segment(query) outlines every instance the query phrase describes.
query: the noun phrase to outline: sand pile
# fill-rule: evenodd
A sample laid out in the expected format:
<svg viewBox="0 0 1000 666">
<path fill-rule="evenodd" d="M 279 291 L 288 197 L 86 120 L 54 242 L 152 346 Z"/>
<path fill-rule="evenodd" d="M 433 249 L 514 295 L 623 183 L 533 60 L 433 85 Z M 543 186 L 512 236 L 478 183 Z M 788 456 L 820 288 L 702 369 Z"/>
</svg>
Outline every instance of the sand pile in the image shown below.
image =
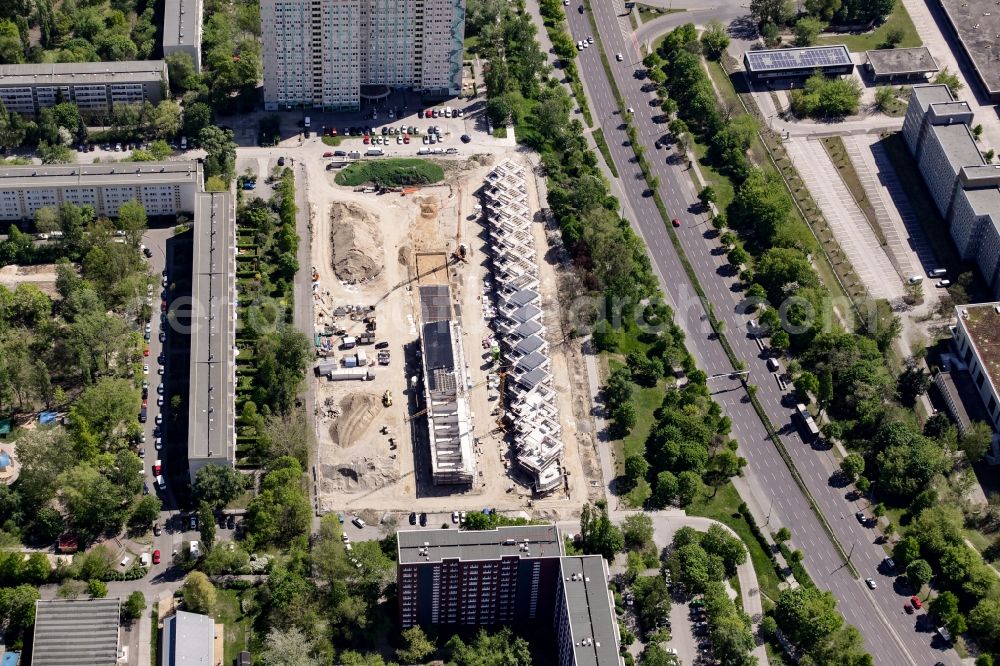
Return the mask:
<svg viewBox="0 0 1000 666">
<path fill-rule="evenodd" d="M 343 492 L 354 493 L 374 490 L 382 488 L 399 480 L 399 475 L 392 464 L 392 460 L 376 457 L 365 457 L 346 463 L 320 465 L 321 483 L 322 492 Z"/>
<path fill-rule="evenodd" d="M 380 397 L 372 393 L 356 392 L 343 397 L 339 406 L 339 414 L 329 429 L 333 443 L 345 448 L 352 446 L 360 440 L 374 420 L 384 409 Z"/>
<path fill-rule="evenodd" d="M 335 202 L 331 208 L 331 226 L 332 266 L 335 273 L 340 280 L 353 284 L 371 280 L 381 274 L 384 265 L 383 254 L 383 240 L 377 224 L 378 220 L 372 213 L 355 203 Z"/>
</svg>

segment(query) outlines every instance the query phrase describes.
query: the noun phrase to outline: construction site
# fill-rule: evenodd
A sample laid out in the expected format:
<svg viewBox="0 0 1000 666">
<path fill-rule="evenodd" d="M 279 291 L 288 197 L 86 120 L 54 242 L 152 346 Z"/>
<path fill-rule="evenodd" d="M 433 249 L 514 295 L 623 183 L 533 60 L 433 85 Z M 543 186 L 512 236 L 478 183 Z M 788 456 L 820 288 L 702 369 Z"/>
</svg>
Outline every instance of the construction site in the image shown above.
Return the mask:
<svg viewBox="0 0 1000 666">
<path fill-rule="evenodd" d="M 331 174 L 308 168 L 308 198 L 311 208 L 316 361 L 313 366 L 316 413 L 318 510 L 322 511 L 426 511 L 477 510 L 487 506 L 502 510 L 523 509 L 538 502 L 571 510 L 588 499 L 594 452 L 587 432 L 580 447 L 576 424 L 582 410 L 574 410 L 572 386 L 557 310 L 557 266 L 543 260 L 548 246 L 546 230 L 538 218 L 538 197 L 531 168 L 509 160 L 498 166 L 485 158 L 448 162 L 444 184 L 399 192 L 356 191 L 335 185 Z"/>
</svg>

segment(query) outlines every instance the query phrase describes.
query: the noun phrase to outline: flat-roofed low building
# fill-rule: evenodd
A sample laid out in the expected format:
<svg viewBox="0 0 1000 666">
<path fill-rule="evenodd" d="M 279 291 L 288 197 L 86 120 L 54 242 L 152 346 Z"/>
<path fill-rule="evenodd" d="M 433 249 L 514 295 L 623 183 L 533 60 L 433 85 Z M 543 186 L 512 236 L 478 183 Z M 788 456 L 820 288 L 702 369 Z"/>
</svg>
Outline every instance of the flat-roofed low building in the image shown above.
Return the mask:
<svg viewBox="0 0 1000 666">
<path fill-rule="evenodd" d="M 37 600 L 31 662 L 35 666 L 114 666 L 118 659 L 120 612 L 120 600 L 116 598 L 84 600 Z"/>
<path fill-rule="evenodd" d="M 201 53 L 203 10 L 203 0 L 164 0 L 164 12 L 162 46 L 164 58 L 179 52 L 187 53 L 192 59 L 196 71 L 201 72 Z"/>
<path fill-rule="evenodd" d="M 193 482 L 198 469 L 208 464 L 232 466 L 235 461 L 235 354 L 236 311 L 235 306 L 235 209 L 232 195 L 228 192 L 207 192 L 198 194 L 195 209 L 192 278 L 191 346 L 188 403 L 188 461 L 190 478 Z"/>
<path fill-rule="evenodd" d="M 866 50 L 865 59 L 866 67 L 876 83 L 889 83 L 917 79 L 926 80 L 928 75 L 939 71 L 937 64 L 927 47 L 916 47 L 912 48 Z"/>
<path fill-rule="evenodd" d="M 162 637 L 162 659 L 160 663 L 164 666 L 215 666 L 215 623 L 212 617 L 200 614 L 182 611 L 177 611 L 174 615 L 165 619 Z"/>
<path fill-rule="evenodd" d="M 6 166 L 0 169 L 0 220 L 31 220 L 37 210 L 44 207 L 57 207 L 65 203 L 90 206 L 98 216 L 116 217 L 120 206 L 127 201 L 138 200 L 150 216 L 169 215 L 194 211 L 195 196 L 202 184 L 202 167 L 196 160 L 171 162 L 128 162 L 76 165 Z"/>
<path fill-rule="evenodd" d="M 0 65 L 0 99 L 9 111 L 31 115 L 61 102 L 74 102 L 83 113 L 105 114 L 111 111 L 114 105 L 125 104 L 157 103 L 166 97 L 168 74 L 165 60 L 131 61 L 25 64 L 12 64 Z"/>
<path fill-rule="evenodd" d="M 743 60 L 745 70 L 752 81 L 757 82 L 771 79 L 794 78 L 805 78 L 818 71 L 827 76 L 847 75 L 854 71 L 854 64 L 846 45 L 831 45 L 811 47 L 779 49 L 767 49 L 746 51 Z"/>
<path fill-rule="evenodd" d="M 502 527 L 491 530 L 410 530 L 397 532 L 398 556 L 397 576 L 400 621 L 403 628 L 445 626 L 466 628 L 480 626 L 505 625 L 536 630 L 550 626 L 555 633 L 560 666 L 620 666 L 618 627 L 608 586 L 608 571 L 601 556 L 563 556 L 561 535 L 552 524 Z"/>
</svg>

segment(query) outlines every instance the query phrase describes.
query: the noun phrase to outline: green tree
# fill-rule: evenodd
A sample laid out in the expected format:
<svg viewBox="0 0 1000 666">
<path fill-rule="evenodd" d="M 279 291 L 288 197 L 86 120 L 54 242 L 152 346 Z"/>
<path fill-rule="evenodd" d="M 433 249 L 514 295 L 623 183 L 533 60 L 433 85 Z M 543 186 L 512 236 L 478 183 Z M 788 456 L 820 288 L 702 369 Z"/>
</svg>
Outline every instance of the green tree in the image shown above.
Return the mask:
<svg viewBox="0 0 1000 666">
<path fill-rule="evenodd" d="M 623 437 L 629 434 L 636 424 L 637 420 L 637 416 L 635 406 L 632 401 L 627 401 L 617 405 L 611 412 L 610 415 L 619 436 Z M 630 477 L 628 469 L 626 469 L 626 478 Z M 643 475 L 634 477 L 636 480 Z"/>
<path fill-rule="evenodd" d="M 883 86 L 876 89 L 875 98 L 875 105 L 877 109 L 885 113 L 893 109 L 896 103 L 896 90 L 890 86 Z"/>
<path fill-rule="evenodd" d="M 6 621 L 5 632 L 9 639 L 18 636 L 34 624 L 36 601 L 41 597 L 36 587 L 29 584 L 22 584 L 15 587 L 0 588 L 0 618 Z"/>
<path fill-rule="evenodd" d="M 858 478 L 864 471 L 865 465 L 864 459 L 858 453 L 851 453 L 842 460 L 840 466 L 841 471 L 845 478 L 852 482 Z"/>
<path fill-rule="evenodd" d="M 761 28 L 761 35 L 767 48 L 776 48 L 781 44 L 782 40 L 780 32 L 775 23 L 771 22 L 766 22 Z"/>
<path fill-rule="evenodd" d="M 201 539 L 206 549 L 211 550 L 215 542 L 216 532 L 215 518 L 211 506 L 205 502 L 200 502 L 198 512 L 199 520 L 199 530 Z"/>
<path fill-rule="evenodd" d="M 760 28 L 768 24 L 780 25 L 785 23 L 792 17 L 794 10 L 792 3 L 788 0 L 751 0 L 749 9 L 751 16 Z"/>
<path fill-rule="evenodd" d="M 315 654 L 313 641 L 297 627 L 293 627 L 283 630 L 273 628 L 268 632 L 265 643 L 266 647 L 261 654 L 261 660 L 264 666 L 321 666 L 321 661 Z"/>
<path fill-rule="evenodd" d="M 959 612 L 958 598 L 953 592 L 945 590 L 930 600 L 928 605 L 928 609 L 931 615 L 942 622 L 946 623 L 955 615 Z"/>
<path fill-rule="evenodd" d="M 423 663 L 425 659 L 434 653 L 436 649 L 434 642 L 428 638 L 422 629 L 418 625 L 402 631 L 402 637 L 405 642 L 405 647 L 397 649 L 396 653 L 401 662 L 414 664 Z"/>
<path fill-rule="evenodd" d="M 978 421 L 974 421 L 968 431 L 959 438 L 959 446 L 965 453 L 969 460 L 974 463 L 980 461 L 990 449 L 992 445 L 993 432 L 991 427 L 984 422 Z"/>
<path fill-rule="evenodd" d="M 186 608 L 192 612 L 207 614 L 211 613 L 215 606 L 217 597 L 217 591 L 205 574 L 198 571 L 189 573 L 181 590 L 182 595 Z"/>
<path fill-rule="evenodd" d="M 69 516 L 69 522 L 80 532 L 89 536 L 96 536 L 106 532 L 117 532 L 124 522 L 127 508 L 126 499 L 122 488 L 116 486 L 94 467 L 88 464 L 80 464 L 59 476 L 59 497 Z"/>
<path fill-rule="evenodd" d="M 458 635 L 453 636 L 445 645 L 445 651 L 449 657 L 449 664 L 456 666 L 489 666 L 528 665 L 532 664 L 530 646 L 526 640 L 513 634 L 510 628 L 505 627 L 499 631 L 488 633 L 482 628 L 471 643 L 466 645 Z"/>
<path fill-rule="evenodd" d="M 779 543 L 783 543 L 788 541 L 791 537 L 791 531 L 786 527 L 781 527 L 774 535 L 774 539 Z"/>
<path fill-rule="evenodd" d="M 22 44 L 20 32 L 14 21 L 8 20 L 0 20 L 0 64 L 15 64 L 24 62 L 24 48 Z"/>
<path fill-rule="evenodd" d="M 828 23 L 840 9 L 842 4 L 841 0 L 806 0 L 805 5 L 805 10 L 818 19 Z"/>
<path fill-rule="evenodd" d="M 709 185 L 707 185 L 698 192 L 698 198 L 703 207 L 708 208 L 710 203 L 716 203 L 717 197 L 715 190 Z"/>
<path fill-rule="evenodd" d="M 968 618 L 968 625 L 979 639 L 985 641 L 988 646 L 995 650 L 1000 644 L 1000 602 L 994 599 L 983 599 L 970 612 Z"/>
<path fill-rule="evenodd" d="M 933 575 L 933 572 L 928 562 L 922 559 L 917 559 L 910 562 L 906 568 L 906 574 L 908 582 L 915 588 L 919 590 L 924 585 L 930 581 Z"/>
<path fill-rule="evenodd" d="M 678 479 L 671 471 L 662 471 L 657 474 L 656 481 L 650 501 L 654 508 L 665 508 L 673 502 L 678 493 Z"/>
<path fill-rule="evenodd" d="M 235 173 L 236 145 L 234 141 L 234 136 L 232 131 L 213 126 L 207 126 L 202 129 L 198 135 L 199 146 L 206 151 L 204 166 L 204 172 L 206 179 L 217 175 L 227 182 L 233 180 Z"/>
<path fill-rule="evenodd" d="M 199 137 L 202 130 L 211 125 L 213 117 L 212 109 L 209 105 L 202 102 L 197 102 L 185 107 L 183 115 L 183 133 L 190 138 Z"/>
<path fill-rule="evenodd" d="M 956 97 L 963 87 L 964 87 L 957 75 L 953 73 L 947 67 L 938 72 L 933 81 L 937 84 L 942 84 L 947 86 L 952 95 Z"/>
<path fill-rule="evenodd" d="M 795 40 L 795 45 L 803 47 L 812 45 L 825 27 L 824 22 L 816 18 L 806 16 L 799 19 L 796 23 L 794 28 Z"/>
<path fill-rule="evenodd" d="M 218 465 L 212 464 L 200 467 L 196 473 L 193 488 L 193 493 L 198 500 L 207 503 L 213 508 L 221 508 L 236 498 L 245 490 L 246 484 L 245 477 L 234 468 L 228 465 Z"/>
<path fill-rule="evenodd" d="M 140 618 L 145 610 L 147 605 L 144 595 L 141 591 L 137 590 L 130 594 L 122 608 L 123 617 L 130 621 L 136 620 Z"/>
<path fill-rule="evenodd" d="M 888 28 L 885 34 L 885 39 L 880 48 L 895 48 L 905 39 L 906 34 L 903 28 L 897 25 L 893 25 Z"/>
<path fill-rule="evenodd" d="M 584 551 L 589 554 L 599 554 L 609 561 L 613 560 L 616 553 L 620 552 L 624 546 L 624 539 L 621 529 L 612 523 L 608 516 L 606 506 L 598 506 L 593 508 L 588 504 L 584 504 L 581 515 L 581 533 Z"/>
<path fill-rule="evenodd" d="M 774 611 L 777 622 L 787 637 L 796 645 L 805 646 L 817 645 L 826 640 L 843 626 L 843 619 L 836 610 L 836 603 L 832 594 L 814 587 L 803 586 L 793 589 L 786 589 L 780 594 Z"/>
<path fill-rule="evenodd" d="M 625 547 L 629 550 L 641 550 L 652 544 L 653 534 L 653 529 L 652 518 L 648 515 L 644 513 L 635 513 L 626 517 L 622 525 L 622 531 Z"/>
<path fill-rule="evenodd" d="M 149 529 L 154 521 L 156 521 L 161 510 L 161 501 L 154 495 L 144 495 L 135 505 L 130 516 L 129 523 L 134 526 Z"/>
<path fill-rule="evenodd" d="M 700 476 L 695 472 L 691 470 L 686 470 L 679 473 L 677 477 L 678 484 L 677 497 L 679 504 L 684 507 L 691 503 L 701 493 L 703 486 Z"/>
<path fill-rule="evenodd" d="M 708 554 L 718 556 L 722 561 L 725 567 L 727 575 L 735 575 L 737 567 L 746 562 L 747 552 L 743 542 L 724 527 L 718 524 L 712 524 L 701 539 L 701 546 Z"/>
<path fill-rule="evenodd" d="M 106 584 L 99 580 L 93 579 L 88 582 L 88 592 L 94 599 L 107 597 L 108 589 Z"/>
<path fill-rule="evenodd" d="M 715 19 L 707 23 L 701 38 L 702 49 L 704 54 L 709 58 L 713 60 L 718 60 L 729 45 L 730 39 L 723 24 Z"/>
<path fill-rule="evenodd" d="M 668 617 L 670 612 L 670 594 L 663 576 L 641 576 L 632 584 L 632 590 L 634 597 L 634 609 L 640 625 L 645 631 L 650 631 L 662 623 L 663 618 Z"/>
<path fill-rule="evenodd" d="M 631 455 L 626 458 L 624 466 L 624 473 L 622 480 L 623 490 L 626 492 L 636 487 L 639 481 L 644 478 L 650 466 L 643 456 L 639 455 Z"/>
</svg>

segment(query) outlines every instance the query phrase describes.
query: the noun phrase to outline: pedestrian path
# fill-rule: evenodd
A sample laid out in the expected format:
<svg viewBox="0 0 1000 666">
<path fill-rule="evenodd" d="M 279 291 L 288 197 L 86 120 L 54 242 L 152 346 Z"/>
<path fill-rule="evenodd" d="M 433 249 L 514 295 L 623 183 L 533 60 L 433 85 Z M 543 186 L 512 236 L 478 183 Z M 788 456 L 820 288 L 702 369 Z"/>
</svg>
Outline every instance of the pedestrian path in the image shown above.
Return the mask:
<svg viewBox="0 0 1000 666">
<path fill-rule="evenodd" d="M 904 293 L 902 281 L 863 213 L 858 207 L 854 199 L 822 145 L 816 140 L 794 137 L 786 142 L 787 151 L 799 173 L 827 221 L 835 238 L 864 285 L 873 297 L 891 300 L 902 297 Z"/>
</svg>

